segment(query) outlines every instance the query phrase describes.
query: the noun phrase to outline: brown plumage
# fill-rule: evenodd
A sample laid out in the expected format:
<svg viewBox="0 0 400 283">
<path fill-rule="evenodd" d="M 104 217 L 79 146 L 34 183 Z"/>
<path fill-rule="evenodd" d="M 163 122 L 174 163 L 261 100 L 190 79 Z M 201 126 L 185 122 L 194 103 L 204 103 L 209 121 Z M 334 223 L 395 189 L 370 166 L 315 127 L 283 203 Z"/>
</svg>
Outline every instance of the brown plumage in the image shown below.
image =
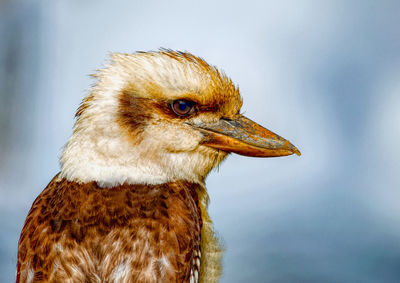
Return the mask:
<svg viewBox="0 0 400 283">
<path fill-rule="evenodd" d="M 55 177 L 35 201 L 25 223 L 19 242 L 17 281 L 26 282 L 31 275 L 33 282 L 59 281 L 64 282 L 113 282 L 119 279 L 123 281 L 124 277 L 130 278 L 129 282 L 188 282 L 192 270 L 198 270 L 196 263 L 200 246 L 201 215 L 197 195 L 198 185 L 187 182 L 173 182 L 154 186 L 138 185 L 122 185 L 111 188 L 101 188 L 94 181 L 83 185 Z M 119 278 L 115 271 L 115 266 L 123 265 L 129 268 L 129 273 Z M 166 258 L 171 268 L 165 268 L 163 262 Z M 158 258 L 159 264 L 151 262 L 153 257 Z M 140 255 L 133 258 L 131 254 Z M 30 269 L 35 271 L 29 275 Z"/>
<path fill-rule="evenodd" d="M 207 174 L 231 152 L 251 156 L 267 157 L 300 154 L 298 150 L 286 140 L 258 125 L 239 113 L 242 103 L 239 91 L 228 77 L 200 58 L 187 53 L 163 50 L 157 52 L 141 52 L 133 54 L 113 54 L 111 62 L 96 75 L 98 81 L 77 111 L 73 134 L 64 148 L 61 158 L 61 171 L 35 200 L 22 230 L 18 249 L 17 282 L 216 282 L 221 274 L 221 249 L 214 234 L 211 221 L 207 213 L 208 197 L 204 184 Z"/>
</svg>

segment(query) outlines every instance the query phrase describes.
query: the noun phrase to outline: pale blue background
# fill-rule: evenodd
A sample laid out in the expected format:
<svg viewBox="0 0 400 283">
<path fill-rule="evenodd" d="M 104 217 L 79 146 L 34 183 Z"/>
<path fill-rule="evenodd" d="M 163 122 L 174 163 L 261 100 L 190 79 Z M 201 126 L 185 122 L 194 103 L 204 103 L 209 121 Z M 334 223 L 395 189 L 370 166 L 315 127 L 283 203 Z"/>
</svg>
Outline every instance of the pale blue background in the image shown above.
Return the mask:
<svg viewBox="0 0 400 283">
<path fill-rule="evenodd" d="M 189 51 L 222 68 L 240 86 L 246 115 L 290 140 L 302 151 L 303 155 L 274 159 L 256 159 L 232 155 L 207 181 L 211 199 L 210 211 L 226 247 L 222 282 L 400 282 L 400 1 L 394 1 L 186 1 L 58 1 L 2 0 L 0 6 L 0 282 L 12 282 L 14 278 L 18 237 L 27 213 L 34 199 L 59 170 L 58 159 L 61 148 L 70 135 L 75 111 L 93 81 L 88 75 L 101 66 L 110 51 L 132 52 L 138 50 L 153 50 L 162 47 Z"/>
</svg>

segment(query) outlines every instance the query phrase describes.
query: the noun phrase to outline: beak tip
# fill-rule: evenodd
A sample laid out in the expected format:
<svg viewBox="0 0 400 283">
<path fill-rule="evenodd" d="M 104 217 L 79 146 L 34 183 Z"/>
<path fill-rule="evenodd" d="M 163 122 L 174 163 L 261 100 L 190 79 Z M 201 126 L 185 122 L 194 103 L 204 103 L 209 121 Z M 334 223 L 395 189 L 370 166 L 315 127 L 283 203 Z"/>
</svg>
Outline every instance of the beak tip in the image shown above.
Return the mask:
<svg viewBox="0 0 400 283">
<path fill-rule="evenodd" d="M 296 148 L 295 147 L 294 153 L 299 156 L 301 156 L 301 152 Z"/>
<path fill-rule="evenodd" d="M 301 156 L 301 152 L 299 151 L 297 147 L 290 143 L 289 147 L 290 147 L 291 152 L 292 150 L 292 154 L 296 154 L 297 156 Z"/>
<path fill-rule="evenodd" d="M 295 154 L 299 156 L 301 156 L 301 153 L 296 146 L 295 146 L 287 140 L 284 140 L 284 145 L 283 143 L 282 147 L 292 153 L 288 154 L 290 155 Z"/>
</svg>

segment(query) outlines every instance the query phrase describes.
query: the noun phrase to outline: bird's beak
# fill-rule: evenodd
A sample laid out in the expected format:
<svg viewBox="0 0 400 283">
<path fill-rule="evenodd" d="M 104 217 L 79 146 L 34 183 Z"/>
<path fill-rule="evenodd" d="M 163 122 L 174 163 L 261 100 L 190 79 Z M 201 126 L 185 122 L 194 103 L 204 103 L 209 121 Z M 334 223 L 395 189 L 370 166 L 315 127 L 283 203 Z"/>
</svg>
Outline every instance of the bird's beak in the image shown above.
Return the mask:
<svg viewBox="0 0 400 283">
<path fill-rule="evenodd" d="M 242 115 L 238 115 L 236 119 L 220 119 L 219 121 L 212 123 L 202 123 L 190 124 L 203 133 L 204 138 L 201 144 L 228 152 L 233 152 L 241 155 L 257 157 L 274 157 L 290 155 L 295 153 L 300 156 L 301 154 L 299 150 L 287 140 L 263 127 Z"/>
</svg>

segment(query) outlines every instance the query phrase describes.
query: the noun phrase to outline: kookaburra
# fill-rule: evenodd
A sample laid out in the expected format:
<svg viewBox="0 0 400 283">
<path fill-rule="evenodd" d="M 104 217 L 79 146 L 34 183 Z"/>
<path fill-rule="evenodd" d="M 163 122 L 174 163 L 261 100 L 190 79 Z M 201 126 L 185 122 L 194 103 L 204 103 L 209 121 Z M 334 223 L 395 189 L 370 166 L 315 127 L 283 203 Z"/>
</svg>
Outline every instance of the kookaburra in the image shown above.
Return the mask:
<svg viewBox="0 0 400 283">
<path fill-rule="evenodd" d="M 300 154 L 297 148 L 288 141 L 262 127 L 241 114 L 242 100 L 238 89 L 226 75 L 200 58 L 188 53 L 165 50 L 154 52 L 140 52 L 132 54 L 113 53 L 108 64 L 95 75 L 97 82 L 78 109 L 73 133 L 63 150 L 61 157 L 61 170 L 35 200 L 24 224 L 18 245 L 17 282 L 216 282 L 221 273 L 221 249 L 214 234 L 211 221 L 207 213 L 208 196 L 205 186 L 206 176 L 231 152 L 247 156 L 270 157 Z"/>
</svg>

